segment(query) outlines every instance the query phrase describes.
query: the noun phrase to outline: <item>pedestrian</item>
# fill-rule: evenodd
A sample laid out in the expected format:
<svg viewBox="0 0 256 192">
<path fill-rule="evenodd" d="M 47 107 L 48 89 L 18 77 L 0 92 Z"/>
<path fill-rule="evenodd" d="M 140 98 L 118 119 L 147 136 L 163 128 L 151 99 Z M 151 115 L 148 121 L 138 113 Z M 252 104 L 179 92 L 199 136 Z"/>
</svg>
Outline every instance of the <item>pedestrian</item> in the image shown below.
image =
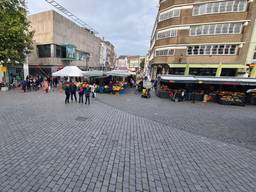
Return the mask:
<svg viewBox="0 0 256 192">
<path fill-rule="evenodd" d="M 79 89 L 79 93 L 78 91 L 79 97 L 79 103 L 82 103 L 83 105 L 83 101 L 84 89 L 82 85 L 81 85 Z"/>
<path fill-rule="evenodd" d="M 25 94 L 27 86 L 27 81 L 25 80 L 23 80 L 21 84 L 22 85 L 22 89 L 24 92 Z"/>
<path fill-rule="evenodd" d="M 46 78 L 43 83 L 43 89 L 47 94 L 49 91 L 49 83 Z"/>
<path fill-rule="evenodd" d="M 96 88 L 96 84 L 95 83 L 91 86 L 92 98 L 95 98 L 96 96 L 96 92 L 95 94 Z"/>
<path fill-rule="evenodd" d="M 181 98 L 184 103 L 185 100 L 186 90 L 184 88 L 181 93 Z"/>
<path fill-rule="evenodd" d="M 191 98 L 192 96 L 192 102 L 194 105 L 196 98 L 196 93 L 193 89 L 192 94 Z"/>
<path fill-rule="evenodd" d="M 84 91 L 85 95 L 85 104 L 87 104 L 87 102 L 89 106 L 90 104 L 90 91 L 91 93 L 90 87 L 88 84 L 86 88 L 85 89 L 85 93 Z"/>
<path fill-rule="evenodd" d="M 27 91 L 31 91 L 30 80 L 29 76 L 28 78 L 27 76 L 26 81 Z"/>
<path fill-rule="evenodd" d="M 75 100 L 76 103 L 77 101 L 77 94 L 76 96 L 77 86 L 74 84 L 76 83 L 72 83 L 70 87 L 71 96 L 71 100 L 73 103 L 73 96 Z"/>
<path fill-rule="evenodd" d="M 54 86 L 54 88 L 57 88 L 58 82 L 58 80 L 56 76 L 53 80 Z"/>
<path fill-rule="evenodd" d="M 35 85 L 36 83 L 36 90 L 37 92 L 40 88 L 40 81 L 38 76 L 36 79 Z"/>
<path fill-rule="evenodd" d="M 70 87 L 69 83 L 66 83 L 65 88 L 65 93 L 66 97 L 65 100 L 65 104 L 69 103 L 70 95 L 71 90 L 70 92 Z"/>
</svg>

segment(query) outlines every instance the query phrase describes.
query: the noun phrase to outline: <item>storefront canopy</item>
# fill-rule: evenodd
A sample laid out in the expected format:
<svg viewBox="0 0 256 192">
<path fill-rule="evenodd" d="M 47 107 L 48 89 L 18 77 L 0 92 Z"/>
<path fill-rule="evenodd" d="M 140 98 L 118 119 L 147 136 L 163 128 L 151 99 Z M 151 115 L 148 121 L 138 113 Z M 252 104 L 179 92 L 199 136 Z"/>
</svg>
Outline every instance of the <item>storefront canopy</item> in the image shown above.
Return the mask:
<svg viewBox="0 0 256 192">
<path fill-rule="evenodd" d="M 100 77 L 104 76 L 104 72 L 102 71 L 95 70 L 93 71 L 83 71 L 83 75 L 87 77 Z"/>
<path fill-rule="evenodd" d="M 76 66 L 67 66 L 65 67 L 59 71 L 56 72 L 52 74 L 52 76 L 57 77 L 83 77 L 84 75 L 82 71 Z"/>
<path fill-rule="evenodd" d="M 185 83 L 204 84 L 214 84 L 233 85 L 239 85 L 256 86 L 256 79 L 254 78 L 247 78 L 229 77 L 206 77 L 188 76 L 183 76 L 167 75 L 163 75 L 162 77 L 161 75 L 161 80 L 164 81 L 171 83 Z"/>
<path fill-rule="evenodd" d="M 123 77 L 127 77 L 135 74 L 128 71 L 122 70 L 111 70 L 113 71 L 106 72 L 106 75 L 110 76 Z"/>
</svg>

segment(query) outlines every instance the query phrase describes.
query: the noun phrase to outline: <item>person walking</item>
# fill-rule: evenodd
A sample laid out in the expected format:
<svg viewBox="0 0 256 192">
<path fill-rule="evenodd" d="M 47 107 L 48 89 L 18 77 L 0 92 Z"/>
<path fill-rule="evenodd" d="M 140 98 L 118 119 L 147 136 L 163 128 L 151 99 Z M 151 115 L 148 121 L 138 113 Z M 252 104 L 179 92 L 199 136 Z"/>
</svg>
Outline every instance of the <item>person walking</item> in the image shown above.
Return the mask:
<svg viewBox="0 0 256 192">
<path fill-rule="evenodd" d="M 95 98 L 96 96 L 96 92 L 95 94 L 96 88 L 96 84 L 94 83 L 91 87 L 92 98 Z"/>
<path fill-rule="evenodd" d="M 68 82 L 65 86 L 65 93 L 66 97 L 65 100 L 65 104 L 69 103 L 70 95 L 71 90 L 70 92 L 70 86 Z"/>
<path fill-rule="evenodd" d="M 76 83 L 72 83 L 70 87 L 71 96 L 71 100 L 73 103 L 73 96 L 75 100 L 76 103 L 77 101 L 77 94 L 76 96 L 77 86 L 74 84 Z"/>
<path fill-rule="evenodd" d="M 85 104 L 89 103 L 87 104 L 90 105 L 90 91 L 91 93 L 90 87 L 88 84 L 87 87 L 86 87 L 84 92 L 85 94 Z"/>
<path fill-rule="evenodd" d="M 22 88 L 22 89 L 24 92 L 25 94 L 27 87 L 27 81 L 25 80 L 23 80 L 21 84 Z"/>
</svg>

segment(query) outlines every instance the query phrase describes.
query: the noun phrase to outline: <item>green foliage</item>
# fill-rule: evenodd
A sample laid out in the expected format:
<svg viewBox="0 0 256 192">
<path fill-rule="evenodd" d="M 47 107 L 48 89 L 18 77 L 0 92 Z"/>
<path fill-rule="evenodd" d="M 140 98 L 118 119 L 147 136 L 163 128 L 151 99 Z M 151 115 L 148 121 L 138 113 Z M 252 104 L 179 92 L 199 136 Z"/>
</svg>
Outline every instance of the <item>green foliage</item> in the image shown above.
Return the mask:
<svg viewBox="0 0 256 192">
<path fill-rule="evenodd" d="M 145 63 L 145 59 L 142 59 L 140 63 L 140 68 L 143 69 L 144 69 Z"/>
<path fill-rule="evenodd" d="M 4 64 L 13 63 L 13 64 L 18 62 L 23 63 L 26 57 L 26 54 L 29 53 L 32 48 L 32 42 L 33 32 L 29 31 L 30 24 L 27 18 L 27 13 L 25 5 L 24 0 L 0 0 L 0 61 L 4 61 Z"/>
</svg>

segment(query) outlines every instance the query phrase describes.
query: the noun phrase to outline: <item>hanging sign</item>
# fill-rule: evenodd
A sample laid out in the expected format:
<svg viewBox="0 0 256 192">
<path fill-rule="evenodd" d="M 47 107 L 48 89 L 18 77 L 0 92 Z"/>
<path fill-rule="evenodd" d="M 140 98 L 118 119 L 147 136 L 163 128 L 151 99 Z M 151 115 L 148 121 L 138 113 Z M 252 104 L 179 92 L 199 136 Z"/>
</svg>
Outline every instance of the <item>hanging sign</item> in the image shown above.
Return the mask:
<svg viewBox="0 0 256 192">
<path fill-rule="evenodd" d="M 7 67 L 0 66 L 0 72 L 7 72 Z"/>
</svg>

